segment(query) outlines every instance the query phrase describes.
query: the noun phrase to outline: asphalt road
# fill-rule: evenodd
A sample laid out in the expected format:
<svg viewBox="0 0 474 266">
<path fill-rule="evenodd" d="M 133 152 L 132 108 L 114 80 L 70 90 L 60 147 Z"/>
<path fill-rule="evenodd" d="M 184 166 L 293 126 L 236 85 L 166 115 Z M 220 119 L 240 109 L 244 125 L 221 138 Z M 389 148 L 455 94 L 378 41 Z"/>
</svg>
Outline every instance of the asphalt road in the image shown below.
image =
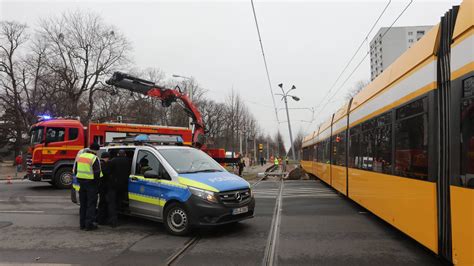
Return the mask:
<svg viewBox="0 0 474 266">
<path fill-rule="evenodd" d="M 35 183 L 27 181 L 15 182 L 11 186 L 0 181 L 0 263 L 41 263 L 138 265 L 142 264 L 165 265 L 171 261 L 174 265 L 261 265 L 270 261 L 281 265 L 440 265 L 435 256 L 415 242 L 350 201 L 341 197 L 331 189 L 319 182 L 320 181 L 287 181 L 283 183 L 275 181 L 266 181 L 258 183 L 253 190 L 257 201 L 255 218 L 235 225 L 200 230 L 188 237 L 176 237 L 167 234 L 161 224 L 131 217 L 121 217 L 121 226 L 115 229 L 103 225 L 98 231 L 87 232 L 78 230 L 78 207 L 69 201 L 69 191 L 53 189 L 48 183 Z M 282 198 L 278 197 L 281 185 Z"/>
</svg>

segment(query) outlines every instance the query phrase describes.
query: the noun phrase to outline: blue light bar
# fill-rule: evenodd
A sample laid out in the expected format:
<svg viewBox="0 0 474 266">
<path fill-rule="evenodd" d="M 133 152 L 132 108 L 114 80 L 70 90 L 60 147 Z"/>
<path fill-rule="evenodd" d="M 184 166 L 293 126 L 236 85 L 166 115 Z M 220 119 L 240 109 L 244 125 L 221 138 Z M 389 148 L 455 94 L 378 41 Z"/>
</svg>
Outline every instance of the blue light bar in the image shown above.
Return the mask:
<svg viewBox="0 0 474 266">
<path fill-rule="evenodd" d="M 149 136 L 145 134 L 140 134 L 142 135 L 139 135 L 135 137 L 135 141 L 144 142 L 150 141 L 150 140 Z"/>
</svg>

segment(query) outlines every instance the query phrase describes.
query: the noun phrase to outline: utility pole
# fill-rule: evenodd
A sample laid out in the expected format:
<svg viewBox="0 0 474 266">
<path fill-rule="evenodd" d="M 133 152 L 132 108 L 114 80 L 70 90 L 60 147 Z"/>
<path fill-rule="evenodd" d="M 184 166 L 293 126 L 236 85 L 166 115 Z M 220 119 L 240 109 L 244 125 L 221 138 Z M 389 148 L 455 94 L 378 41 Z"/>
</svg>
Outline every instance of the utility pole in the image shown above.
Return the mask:
<svg viewBox="0 0 474 266">
<path fill-rule="evenodd" d="M 243 131 L 239 130 L 239 150 L 241 156 L 242 154 L 242 132 Z"/>
<path fill-rule="evenodd" d="M 254 143 L 254 161 L 256 165 L 257 163 L 257 156 L 256 141 L 256 136 L 253 137 Z"/>
<path fill-rule="evenodd" d="M 288 108 L 287 101 L 287 97 L 290 96 L 293 100 L 297 101 L 301 100 L 298 97 L 293 95 L 289 95 L 289 92 L 297 88 L 293 85 L 289 90 L 285 92 L 283 88 L 283 84 L 282 84 L 277 85 L 281 88 L 282 92 L 282 94 L 276 94 L 282 96 L 282 100 L 284 100 L 287 117 L 289 132 L 291 149 L 293 160 L 296 160 L 293 142 L 293 138 L 292 134 L 290 118 Z"/>
<path fill-rule="evenodd" d="M 246 130 L 244 128 L 244 132 L 245 148 L 245 156 L 248 156 L 248 135 Z"/>
<path fill-rule="evenodd" d="M 267 149 L 267 159 L 268 161 L 270 157 L 269 153 L 270 155 L 269 144 L 268 138 L 266 143 Z"/>
</svg>

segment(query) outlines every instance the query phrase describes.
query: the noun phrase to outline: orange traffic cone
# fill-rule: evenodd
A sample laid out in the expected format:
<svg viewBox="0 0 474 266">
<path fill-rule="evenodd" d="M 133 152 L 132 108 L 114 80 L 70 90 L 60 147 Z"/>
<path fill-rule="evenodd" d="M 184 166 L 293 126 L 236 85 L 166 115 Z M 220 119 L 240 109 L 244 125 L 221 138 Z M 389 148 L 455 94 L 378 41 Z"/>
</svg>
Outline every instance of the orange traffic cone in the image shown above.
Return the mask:
<svg viewBox="0 0 474 266">
<path fill-rule="evenodd" d="M 12 184 L 12 177 L 11 176 L 7 176 L 7 184 Z"/>
</svg>

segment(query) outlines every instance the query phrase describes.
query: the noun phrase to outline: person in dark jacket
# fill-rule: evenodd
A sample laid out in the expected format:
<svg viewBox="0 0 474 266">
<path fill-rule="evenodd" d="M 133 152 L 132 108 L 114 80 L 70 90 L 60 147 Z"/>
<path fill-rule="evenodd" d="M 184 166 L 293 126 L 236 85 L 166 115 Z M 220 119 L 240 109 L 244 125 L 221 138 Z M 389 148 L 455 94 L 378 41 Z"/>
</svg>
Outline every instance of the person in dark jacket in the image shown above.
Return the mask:
<svg viewBox="0 0 474 266">
<path fill-rule="evenodd" d="M 101 158 L 100 162 L 103 175 L 99 183 L 99 201 L 98 210 L 97 221 L 99 225 L 103 225 L 107 224 L 108 220 L 108 212 L 106 196 L 107 196 L 108 185 L 110 177 L 110 168 L 109 163 L 110 155 L 108 152 L 104 152 L 101 154 Z"/>
<path fill-rule="evenodd" d="M 132 163 L 131 159 L 127 157 L 125 150 L 119 150 L 117 156 L 111 159 L 109 163 L 110 171 L 110 176 L 107 187 L 108 189 L 107 193 L 108 211 L 109 224 L 113 227 L 117 227 L 117 209 L 121 209 L 122 202 L 128 198 L 128 181 L 131 171 L 131 167 Z"/>
<path fill-rule="evenodd" d="M 239 155 L 238 162 L 238 175 L 241 176 L 242 176 L 242 174 L 243 170 L 246 165 L 245 166 L 245 162 L 241 155 Z"/>
<path fill-rule="evenodd" d="M 93 143 L 88 150 L 77 157 L 74 166 L 74 173 L 80 185 L 79 195 L 80 207 L 80 229 L 89 231 L 99 228 L 95 225 L 97 201 L 98 187 L 98 183 L 102 175 L 99 159 L 97 158 L 96 154 L 100 147 L 97 143 Z"/>
</svg>

